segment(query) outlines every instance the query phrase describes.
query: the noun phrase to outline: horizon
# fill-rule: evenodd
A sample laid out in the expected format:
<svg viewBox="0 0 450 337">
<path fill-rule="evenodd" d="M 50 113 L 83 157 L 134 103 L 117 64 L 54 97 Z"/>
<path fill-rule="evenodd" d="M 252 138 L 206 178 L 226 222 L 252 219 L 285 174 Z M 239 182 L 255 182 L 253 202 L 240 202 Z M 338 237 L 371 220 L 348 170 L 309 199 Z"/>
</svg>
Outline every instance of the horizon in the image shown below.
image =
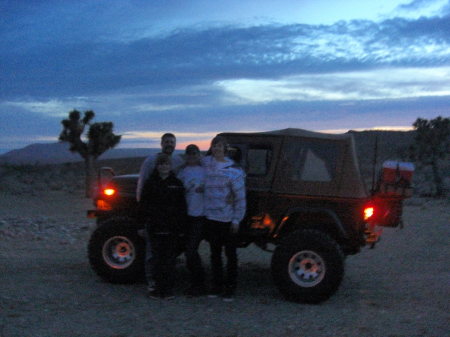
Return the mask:
<svg viewBox="0 0 450 337">
<path fill-rule="evenodd" d="M 54 141 L 61 131 L 60 121 L 72 110 L 92 110 L 97 114 L 94 122 L 113 121 L 116 134 L 123 135 L 120 147 L 158 147 L 160 135 L 167 131 L 178 135 L 179 144 L 198 143 L 203 147 L 216 133 L 272 130 L 293 127 L 311 130 L 351 130 L 380 128 L 409 128 L 418 117 L 427 119 L 450 116 L 450 0 L 376 0 L 369 2 L 350 0 L 336 1 L 259 0 L 216 2 L 170 0 L 156 3 L 139 0 L 113 1 L 107 4 L 91 0 L 69 1 L 16 2 L 0 0 L 3 18 L 0 24 L 0 66 L 2 73 L 0 96 L 0 149 L 9 150 L 22 148 L 28 144 Z"/>
<path fill-rule="evenodd" d="M 415 130 L 411 127 L 401 127 L 397 128 L 393 127 L 378 127 L 370 129 L 357 129 L 341 130 L 343 129 L 335 130 L 310 130 L 316 132 L 337 134 L 351 132 L 380 131 L 407 132 Z M 43 141 L 26 144 L 19 148 L 10 149 L 6 149 L 0 148 L 0 156 L 15 150 L 20 150 L 32 145 L 43 144 L 50 144 L 63 143 L 56 138 L 52 141 Z M 159 145 L 155 145 L 151 147 L 143 145 L 144 146 L 122 146 L 120 142 L 114 149 L 135 150 L 150 150 L 159 149 Z M 198 146 L 199 146 L 200 150 L 204 151 L 208 150 L 210 140 L 205 140 L 207 141 L 192 142 Z M 182 143 L 177 142 L 176 149 L 178 151 L 184 150 L 187 145 L 191 144 L 191 142 L 184 142 Z M 262 130 L 265 131 L 270 131 L 268 130 Z M 113 149 L 107 150 L 109 151 Z"/>
</svg>

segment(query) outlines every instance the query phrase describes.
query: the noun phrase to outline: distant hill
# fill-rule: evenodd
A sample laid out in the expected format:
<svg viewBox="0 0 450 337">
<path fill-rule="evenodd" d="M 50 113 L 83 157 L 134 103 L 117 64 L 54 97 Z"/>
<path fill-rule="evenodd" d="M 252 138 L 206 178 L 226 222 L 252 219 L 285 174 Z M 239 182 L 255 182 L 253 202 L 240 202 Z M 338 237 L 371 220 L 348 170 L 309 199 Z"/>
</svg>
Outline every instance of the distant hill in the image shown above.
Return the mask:
<svg viewBox="0 0 450 337">
<path fill-rule="evenodd" d="M 362 170 L 365 171 L 372 166 L 375 140 L 378 136 L 378 162 L 380 163 L 388 159 L 400 159 L 400 153 L 412 143 L 414 135 L 414 131 L 405 132 L 397 131 L 348 131 L 354 136 L 359 159 Z M 40 165 L 57 164 L 83 161 L 79 154 L 70 152 L 68 143 L 57 142 L 59 143 L 41 144 L 33 144 L 26 147 L 8 152 L 0 156 L 0 164 L 3 163 L 32 165 L 36 164 Z M 107 151 L 98 159 L 101 160 L 128 158 L 145 157 L 152 153 L 159 151 L 159 149 L 139 148 L 120 148 Z"/>
<path fill-rule="evenodd" d="M 69 153 L 67 144 L 33 144 L 22 149 L 13 151 L 0 156 L 0 192 L 5 191 L 9 193 L 24 194 L 34 194 L 49 190 L 63 190 L 69 192 L 84 190 L 84 165 L 79 155 Z M 378 138 L 378 154 L 376 172 L 378 173 L 383 161 L 390 159 L 395 160 L 406 160 L 406 150 L 413 141 L 414 132 L 385 131 L 348 131 L 354 136 L 361 174 L 369 190 L 371 186 L 372 179 L 375 139 Z M 101 156 L 96 166 L 98 168 L 106 166 L 113 168 L 116 174 L 123 174 L 138 173 L 143 161 L 147 155 L 160 149 L 112 149 Z M 432 173 L 430 168 L 417 165 L 414 177 L 414 187 L 416 195 L 428 196 L 433 194 L 434 188 L 432 181 Z M 444 175 L 445 186 L 450 192 L 450 177 L 448 173 Z M 450 163 L 442 162 L 442 172 L 450 172 Z M 1 165 L 7 161 L 20 165 Z"/>
<path fill-rule="evenodd" d="M 61 143 L 39 144 L 31 144 L 21 149 L 13 150 L 2 155 L 0 155 L 0 163 L 21 164 L 33 164 L 43 165 L 83 161 L 80 155 L 69 151 L 69 144 L 60 142 Z M 112 159 L 136 157 L 145 157 L 154 152 L 159 151 L 159 149 L 139 148 L 120 148 L 107 151 L 98 158 L 101 159 Z"/>
</svg>

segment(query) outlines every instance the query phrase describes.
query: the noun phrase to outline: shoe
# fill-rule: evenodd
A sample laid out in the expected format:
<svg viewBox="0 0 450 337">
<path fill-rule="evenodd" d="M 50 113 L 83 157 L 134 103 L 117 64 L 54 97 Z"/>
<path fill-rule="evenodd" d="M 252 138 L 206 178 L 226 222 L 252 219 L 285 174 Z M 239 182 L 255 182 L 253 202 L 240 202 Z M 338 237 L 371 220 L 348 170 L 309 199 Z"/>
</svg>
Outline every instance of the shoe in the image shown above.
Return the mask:
<svg viewBox="0 0 450 337">
<path fill-rule="evenodd" d="M 235 290 L 232 288 L 228 288 L 223 292 L 222 297 L 223 301 L 226 302 L 230 302 L 234 301 L 234 296 Z"/>
<path fill-rule="evenodd" d="M 210 298 L 215 298 L 219 297 L 222 293 L 222 288 L 220 287 L 213 287 L 209 293 L 208 296 Z"/>
<path fill-rule="evenodd" d="M 190 297 L 198 297 L 206 294 L 205 287 L 203 286 L 191 286 L 184 291 L 185 296 Z"/>
<path fill-rule="evenodd" d="M 155 282 L 151 280 L 152 281 L 148 281 L 147 290 L 149 292 L 151 292 L 155 290 Z"/>
<path fill-rule="evenodd" d="M 153 290 L 148 292 L 148 296 L 153 299 L 161 299 L 161 297 L 162 297 L 160 292 L 156 290 Z"/>
<path fill-rule="evenodd" d="M 160 294 L 160 298 L 166 300 L 171 300 L 175 298 L 175 297 L 172 291 L 165 291 Z"/>
</svg>

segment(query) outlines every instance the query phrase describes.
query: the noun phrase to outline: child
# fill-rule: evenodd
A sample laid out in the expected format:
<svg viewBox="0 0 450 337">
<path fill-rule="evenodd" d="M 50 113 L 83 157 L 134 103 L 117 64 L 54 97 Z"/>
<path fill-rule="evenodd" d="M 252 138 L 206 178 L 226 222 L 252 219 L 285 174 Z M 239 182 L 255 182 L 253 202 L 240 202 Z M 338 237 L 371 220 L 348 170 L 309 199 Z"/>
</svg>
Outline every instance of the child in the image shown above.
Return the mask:
<svg viewBox="0 0 450 337">
<path fill-rule="evenodd" d="M 188 210 L 188 223 L 186 249 L 186 262 L 191 275 L 191 285 L 186 291 L 186 295 L 191 296 L 199 296 L 205 293 L 205 280 L 204 271 L 198 249 L 200 243 L 203 238 L 204 209 L 203 202 L 203 197 L 205 174 L 205 170 L 200 164 L 200 150 L 196 145 L 192 144 L 186 147 L 185 154 L 186 166 L 179 172 L 178 177 L 183 183 L 186 193 L 186 199 Z"/>
<path fill-rule="evenodd" d="M 149 295 L 154 298 L 170 299 L 173 298 L 173 288 L 174 282 L 175 262 L 179 237 L 183 233 L 183 229 L 186 219 L 186 205 L 183 185 L 181 181 L 177 179 L 171 169 L 171 159 L 169 155 L 160 153 L 156 159 L 154 171 L 144 185 L 139 205 L 141 213 L 145 219 L 147 233 L 151 244 L 151 248 L 154 261 L 154 268 L 155 290 L 151 291 Z"/>
</svg>

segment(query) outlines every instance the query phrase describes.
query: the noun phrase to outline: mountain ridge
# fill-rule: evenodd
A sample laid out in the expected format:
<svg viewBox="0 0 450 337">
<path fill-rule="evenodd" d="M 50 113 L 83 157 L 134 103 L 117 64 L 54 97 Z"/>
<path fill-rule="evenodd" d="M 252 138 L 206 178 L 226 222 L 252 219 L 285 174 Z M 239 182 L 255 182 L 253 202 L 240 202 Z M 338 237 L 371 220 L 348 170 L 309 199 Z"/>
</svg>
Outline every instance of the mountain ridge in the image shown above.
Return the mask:
<svg viewBox="0 0 450 337">
<path fill-rule="evenodd" d="M 374 157 L 375 139 L 378 139 L 378 156 L 380 160 L 391 159 L 397 159 L 400 151 L 405 149 L 412 144 L 414 136 L 414 131 L 391 131 L 377 130 L 355 131 L 351 130 L 347 132 L 352 134 L 355 140 L 358 156 L 363 162 Z M 37 165 L 58 164 L 84 161 L 79 154 L 70 152 L 68 143 L 60 142 L 54 143 L 37 143 L 28 145 L 20 149 L 16 149 L 0 155 L 0 164 L 12 164 L 25 165 L 30 164 Z M 159 148 L 118 148 L 107 151 L 98 158 L 100 160 L 126 158 L 145 157 L 152 153 L 159 151 Z"/>
</svg>

